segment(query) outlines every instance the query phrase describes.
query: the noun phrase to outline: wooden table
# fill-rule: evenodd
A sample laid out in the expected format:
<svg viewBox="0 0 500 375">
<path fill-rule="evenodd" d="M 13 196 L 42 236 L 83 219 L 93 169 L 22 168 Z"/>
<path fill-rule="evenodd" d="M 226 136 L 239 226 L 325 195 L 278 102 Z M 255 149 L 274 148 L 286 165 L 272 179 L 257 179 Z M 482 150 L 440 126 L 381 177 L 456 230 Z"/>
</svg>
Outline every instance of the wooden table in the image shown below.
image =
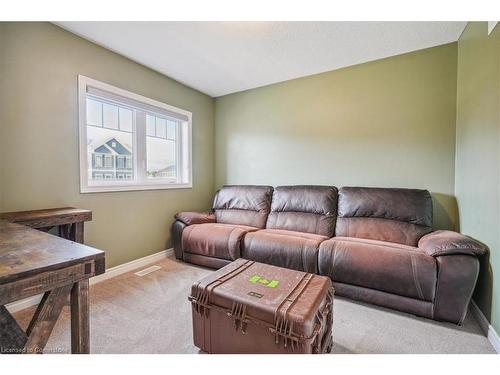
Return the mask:
<svg viewBox="0 0 500 375">
<path fill-rule="evenodd" d="M 41 353 L 45 346 L 63 307 L 69 303 L 71 307 L 71 353 L 90 353 L 89 337 L 89 305 L 88 294 L 90 277 L 103 273 L 105 268 L 105 256 L 103 251 L 61 238 L 18 224 L 0 220 L 0 353 Z M 5 307 L 8 303 L 35 295 L 45 293 L 26 331 L 23 330 Z"/>
<path fill-rule="evenodd" d="M 65 207 L 61 208 L 57 208 L 38 210 L 0 213 L 0 218 L 12 222 L 25 225 L 37 229 L 44 231 L 48 231 L 54 227 L 58 227 L 58 233 L 60 237 L 74 241 L 79 243 L 83 243 L 84 237 L 84 222 L 92 220 L 92 211 L 83 209 L 79 209 L 71 207 Z"/>
</svg>

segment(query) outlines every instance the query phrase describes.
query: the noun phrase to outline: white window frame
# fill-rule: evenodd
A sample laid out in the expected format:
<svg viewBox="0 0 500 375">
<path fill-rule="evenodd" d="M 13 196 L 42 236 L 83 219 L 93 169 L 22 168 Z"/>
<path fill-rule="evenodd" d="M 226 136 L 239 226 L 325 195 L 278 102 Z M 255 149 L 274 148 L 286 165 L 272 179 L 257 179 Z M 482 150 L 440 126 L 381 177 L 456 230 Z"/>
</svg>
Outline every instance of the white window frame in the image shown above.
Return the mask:
<svg viewBox="0 0 500 375">
<path fill-rule="evenodd" d="M 80 192 L 85 193 L 123 191 L 169 189 L 192 188 L 192 113 L 188 111 L 154 100 L 79 74 L 78 81 L 79 115 L 79 136 Z M 145 178 L 146 160 L 146 154 L 145 145 L 137 144 L 133 157 L 134 165 L 134 180 L 106 181 L 106 179 L 90 182 L 88 178 L 87 130 L 86 111 L 87 87 L 99 89 L 129 99 L 134 100 L 155 107 L 186 116 L 188 120 L 184 122 L 185 126 L 178 126 L 177 143 L 178 141 L 176 160 L 177 172 L 182 182 L 174 181 L 170 182 L 163 179 L 154 180 Z M 135 130 L 136 139 L 147 136 L 145 128 Z M 142 168 L 138 168 L 139 162 Z"/>
</svg>

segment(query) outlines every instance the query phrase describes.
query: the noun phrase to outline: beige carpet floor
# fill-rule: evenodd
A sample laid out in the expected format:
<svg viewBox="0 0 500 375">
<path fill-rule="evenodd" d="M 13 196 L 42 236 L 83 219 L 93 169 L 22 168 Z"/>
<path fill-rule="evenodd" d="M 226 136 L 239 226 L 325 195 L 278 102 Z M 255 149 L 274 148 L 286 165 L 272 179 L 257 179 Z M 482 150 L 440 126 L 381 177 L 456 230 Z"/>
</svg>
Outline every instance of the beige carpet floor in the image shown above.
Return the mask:
<svg viewBox="0 0 500 375">
<path fill-rule="evenodd" d="M 91 291 L 91 353 L 197 353 L 201 352 L 192 345 L 191 306 L 187 299 L 192 283 L 213 271 L 170 259 L 158 263 L 161 269 L 142 277 L 136 276 L 131 272 L 92 286 Z M 385 309 L 358 303 L 337 297 L 334 304 L 334 353 L 495 353 L 493 349 L 470 312 L 461 328 L 451 324 L 440 323 Z M 70 347 L 69 308 L 64 309 L 44 352 L 60 353 L 68 352 Z M 32 307 L 14 315 L 25 328 L 34 311 Z"/>
</svg>

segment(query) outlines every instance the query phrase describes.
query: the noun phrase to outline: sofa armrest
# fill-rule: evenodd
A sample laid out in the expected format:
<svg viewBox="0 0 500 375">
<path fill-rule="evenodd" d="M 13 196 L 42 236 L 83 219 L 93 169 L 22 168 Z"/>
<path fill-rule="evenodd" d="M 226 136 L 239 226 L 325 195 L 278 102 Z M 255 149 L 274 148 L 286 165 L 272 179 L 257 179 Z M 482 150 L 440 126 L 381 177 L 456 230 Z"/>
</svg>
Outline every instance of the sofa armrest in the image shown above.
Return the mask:
<svg viewBox="0 0 500 375">
<path fill-rule="evenodd" d="M 446 230 L 439 230 L 423 236 L 418 243 L 418 247 L 424 251 L 428 255 L 435 257 L 446 255 L 459 254 L 471 255 L 478 256 L 484 254 L 486 251 L 486 247 L 479 242 L 459 233 Z"/>
<path fill-rule="evenodd" d="M 182 236 L 183 230 L 188 226 L 179 220 L 175 220 L 171 227 L 171 233 L 172 245 L 174 249 L 174 253 L 176 258 L 182 260 L 183 260 L 183 255 L 184 253 L 182 245 Z"/>
<path fill-rule="evenodd" d="M 475 287 L 479 271 L 479 261 L 476 256 L 458 254 L 450 256 L 437 256 L 435 259 L 438 265 L 438 275 L 433 306 L 433 319 L 437 320 L 446 321 L 461 325 L 466 315 L 468 306 Z"/>
<path fill-rule="evenodd" d="M 216 222 L 214 214 L 210 213 L 188 212 L 180 212 L 175 215 L 175 219 L 180 221 L 187 225 L 199 224 L 208 223 L 214 223 Z"/>
</svg>

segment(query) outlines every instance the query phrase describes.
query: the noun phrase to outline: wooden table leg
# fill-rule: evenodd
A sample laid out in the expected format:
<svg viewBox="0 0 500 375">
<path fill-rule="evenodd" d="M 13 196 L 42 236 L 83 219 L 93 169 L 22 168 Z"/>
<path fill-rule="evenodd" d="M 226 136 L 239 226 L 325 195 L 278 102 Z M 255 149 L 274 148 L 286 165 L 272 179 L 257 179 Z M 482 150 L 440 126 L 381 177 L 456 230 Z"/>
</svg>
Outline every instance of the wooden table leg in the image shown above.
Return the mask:
<svg viewBox="0 0 500 375">
<path fill-rule="evenodd" d="M 75 242 L 83 244 L 84 240 L 84 222 L 77 222 L 72 224 L 70 234 L 70 239 Z"/>
<path fill-rule="evenodd" d="M 25 347 L 26 353 L 31 354 L 42 353 L 62 309 L 67 303 L 68 295 L 71 289 L 71 285 L 68 285 L 46 292 L 36 310 L 26 332 L 28 338 Z"/>
<path fill-rule="evenodd" d="M 77 354 L 86 354 L 90 353 L 89 322 L 89 282 L 88 279 L 81 281 L 74 284 L 71 293 L 71 352 Z"/>
<path fill-rule="evenodd" d="M 62 238 L 72 240 L 71 237 L 71 230 L 72 224 L 62 224 L 58 226 L 58 236 Z"/>
</svg>

